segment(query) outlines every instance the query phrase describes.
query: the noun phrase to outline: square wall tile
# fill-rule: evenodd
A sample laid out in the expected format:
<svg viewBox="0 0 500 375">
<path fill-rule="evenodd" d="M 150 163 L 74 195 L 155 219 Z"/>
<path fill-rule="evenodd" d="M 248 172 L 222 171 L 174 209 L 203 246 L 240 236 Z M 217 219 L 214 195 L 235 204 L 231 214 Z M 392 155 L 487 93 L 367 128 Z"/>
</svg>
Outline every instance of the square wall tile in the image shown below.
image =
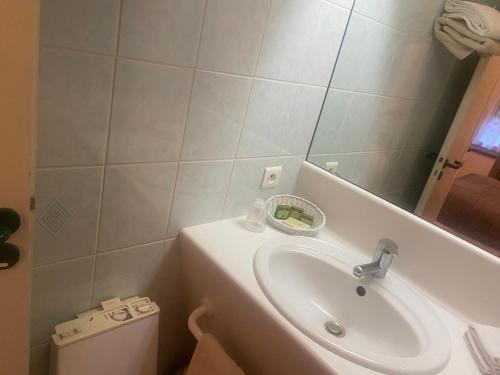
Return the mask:
<svg viewBox="0 0 500 375">
<path fill-rule="evenodd" d="M 58 46 L 68 47 L 87 51 L 114 54 L 116 49 L 120 8 L 120 0 L 41 0 L 40 5 L 40 42 Z"/>
<path fill-rule="evenodd" d="M 329 154 L 333 152 L 343 123 L 348 112 L 348 109 L 352 100 L 354 93 L 337 90 L 333 89 L 329 89 L 326 95 L 325 102 L 320 115 L 315 133 L 312 140 L 310 154 Z"/>
<path fill-rule="evenodd" d="M 247 105 L 252 83 L 252 79 L 238 76 L 197 71 L 195 75 L 191 100 L 182 151 L 182 160 L 198 160 L 234 158 Z"/>
<path fill-rule="evenodd" d="M 304 159 L 303 157 L 280 157 L 278 158 L 250 159 L 241 159 L 235 161 L 234 169 L 232 175 L 223 215 L 224 218 L 228 218 L 246 215 L 254 200 L 258 198 L 265 199 L 277 194 L 292 193 L 294 188 L 299 169 Z M 282 166 L 282 174 L 278 186 L 267 189 L 262 189 L 261 186 L 265 168 L 274 166 Z"/>
<path fill-rule="evenodd" d="M 99 211 L 100 196 L 102 180 L 102 167 L 85 167 L 81 168 L 41 170 L 36 173 L 36 216 L 34 250 L 34 262 L 36 265 L 80 257 L 94 253 L 96 249 L 97 223 Z"/>
<path fill-rule="evenodd" d="M 369 124 L 368 134 L 366 143 L 362 150 L 366 151 L 387 150 L 401 149 L 406 141 L 409 130 L 409 126 L 412 120 L 414 101 L 410 100 L 385 97 L 377 97 L 375 106 L 373 119 Z"/>
<path fill-rule="evenodd" d="M 352 93 L 350 97 L 348 106 L 345 110 L 343 122 L 339 131 L 338 130 L 336 141 L 334 147 L 334 153 L 359 152 L 363 150 L 366 144 L 372 123 L 376 120 L 376 113 L 379 97 L 374 95 L 369 95 L 358 93 Z M 336 94 L 344 95 L 339 90 Z"/>
<path fill-rule="evenodd" d="M 299 81 L 308 84 L 324 86 L 328 86 L 335 61 L 340 49 L 345 29 L 346 29 L 350 11 L 327 2 L 321 2 L 317 19 L 309 44 L 309 48 L 302 68 Z"/>
<path fill-rule="evenodd" d="M 89 257 L 76 260 L 53 264 L 34 268 L 32 281 L 31 344 L 35 346 L 49 342 L 54 326 L 67 320 L 73 319 L 77 313 L 90 309 L 91 286 L 93 266 L 93 259 Z"/>
<path fill-rule="evenodd" d="M 356 166 L 356 170 L 353 174 L 353 180 L 352 182 L 374 194 L 383 194 L 391 191 L 391 184 L 392 176 L 395 170 L 400 152 L 398 151 L 391 151 L 387 152 L 379 152 L 361 153 Z"/>
<path fill-rule="evenodd" d="M 257 68 L 256 75 L 260 77 L 282 80 L 292 82 L 296 82 L 299 78 L 304 65 L 309 48 L 311 35 L 314 30 L 316 23 L 320 2 L 319 0 L 273 0 L 263 40 L 261 51 Z"/>
<path fill-rule="evenodd" d="M 193 75 L 192 69 L 176 68 L 162 65 L 119 59 L 116 74 L 115 93 L 113 103 L 108 162 L 112 163 L 178 161 L 179 157 Z"/>
<path fill-rule="evenodd" d="M 214 162 L 203 162 L 181 163 L 179 169 L 173 202 L 171 218 L 168 228 L 168 237 L 176 236 L 181 229 L 187 226 L 195 225 L 217 220 L 221 218 L 227 191 L 233 166 L 233 161 L 218 161 Z"/>
<path fill-rule="evenodd" d="M 326 88 L 315 87 L 311 86 L 299 86 L 297 94 L 295 98 L 288 125 L 287 125 L 281 152 L 282 155 L 306 155 L 319 117 L 326 91 Z"/>
<path fill-rule="evenodd" d="M 270 0 L 210 0 L 207 6 L 198 61 L 198 68 L 222 72 L 244 74 L 249 75 L 254 73 L 257 62 L 261 40 L 264 29 L 269 8 Z"/>
<path fill-rule="evenodd" d="M 98 306 L 101 301 L 115 297 L 124 298 L 135 296 L 147 296 L 156 301 L 168 301 L 179 297 L 179 257 L 178 250 L 173 246 L 174 240 L 168 240 L 139 246 L 97 255 L 92 306 Z"/>
<path fill-rule="evenodd" d="M 288 122 L 293 102 L 297 89 L 296 85 L 281 82 L 255 79 L 253 85 L 248 107 L 245 118 L 237 154 L 238 157 L 278 156 L 280 152 L 285 129 Z"/>
<path fill-rule="evenodd" d="M 104 161 L 111 97 L 114 61 L 113 57 L 93 55 L 69 50 L 45 47 L 40 49 L 40 65 L 38 95 L 38 114 L 37 145 L 38 149 L 37 160 L 38 166 L 67 166 L 97 164 L 102 164 Z"/>
<path fill-rule="evenodd" d="M 105 251 L 127 247 L 135 245 L 157 241 L 164 239 L 170 210 L 170 206 L 173 193 L 177 164 L 143 164 L 106 166 L 105 180 L 102 207 L 99 241 L 98 247 L 99 251 Z"/>
<path fill-rule="evenodd" d="M 409 99 L 414 99 L 417 95 L 422 79 L 425 75 L 426 62 L 428 57 L 430 46 L 429 42 L 410 36 L 358 14 L 352 15 L 333 75 L 332 86 L 337 88 Z"/>
<path fill-rule="evenodd" d="M 123 5 L 120 38 L 119 55 L 129 57 L 191 67 L 195 64 L 205 4 L 205 0 L 150 0 L 146 1 L 136 0 L 124 0 Z"/>
<path fill-rule="evenodd" d="M 418 37 L 430 39 L 432 38 L 434 19 L 441 14 L 444 6 L 445 0 L 421 0 L 417 2 L 413 0 L 357 0 L 354 7 L 353 11 L 378 21 L 382 23 Z"/>
</svg>

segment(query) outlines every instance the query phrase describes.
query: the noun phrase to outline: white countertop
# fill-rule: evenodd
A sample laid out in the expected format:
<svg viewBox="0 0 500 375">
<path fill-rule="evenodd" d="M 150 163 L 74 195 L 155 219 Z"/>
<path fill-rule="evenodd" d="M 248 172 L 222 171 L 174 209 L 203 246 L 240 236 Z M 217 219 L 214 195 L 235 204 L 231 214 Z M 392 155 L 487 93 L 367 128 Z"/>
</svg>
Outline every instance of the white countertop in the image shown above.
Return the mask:
<svg viewBox="0 0 500 375">
<path fill-rule="evenodd" d="M 244 218 L 237 218 L 185 228 L 180 235 L 189 239 L 232 280 L 281 327 L 289 331 L 292 337 L 307 351 L 327 368 L 332 369 L 332 373 L 347 374 L 380 374 L 346 360 L 320 346 L 303 334 L 286 320 L 267 299 L 261 290 L 253 271 L 253 258 L 255 253 L 264 242 L 275 237 L 288 235 L 267 226 L 263 233 L 253 233 L 243 228 Z M 449 332 L 452 345 L 452 351 L 450 360 L 447 366 L 440 374 L 447 375 L 471 375 L 480 374 L 464 342 L 463 335 L 467 327 L 466 322 L 437 301 L 432 301 L 414 285 L 406 283 L 415 289 L 426 298 L 442 319 Z M 316 238 L 333 243 L 340 242 L 339 238 L 332 232 L 324 230 Z M 405 280 L 404 276 L 397 274 L 399 278 Z"/>
</svg>

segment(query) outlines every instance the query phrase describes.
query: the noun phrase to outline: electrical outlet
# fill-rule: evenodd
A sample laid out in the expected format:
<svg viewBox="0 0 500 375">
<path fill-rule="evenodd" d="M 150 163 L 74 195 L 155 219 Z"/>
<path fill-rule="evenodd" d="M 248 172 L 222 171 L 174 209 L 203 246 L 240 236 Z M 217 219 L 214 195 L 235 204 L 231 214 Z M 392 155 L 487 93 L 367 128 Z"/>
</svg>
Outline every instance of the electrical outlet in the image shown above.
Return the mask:
<svg viewBox="0 0 500 375">
<path fill-rule="evenodd" d="M 266 167 L 265 170 L 261 186 L 264 189 L 274 187 L 278 185 L 282 171 L 282 167 L 280 166 L 276 166 L 272 167 Z"/>
<path fill-rule="evenodd" d="M 337 173 L 338 168 L 339 164 L 339 162 L 335 161 L 329 161 L 331 162 L 326 162 L 326 164 L 325 166 L 327 171 L 333 174 Z"/>
</svg>

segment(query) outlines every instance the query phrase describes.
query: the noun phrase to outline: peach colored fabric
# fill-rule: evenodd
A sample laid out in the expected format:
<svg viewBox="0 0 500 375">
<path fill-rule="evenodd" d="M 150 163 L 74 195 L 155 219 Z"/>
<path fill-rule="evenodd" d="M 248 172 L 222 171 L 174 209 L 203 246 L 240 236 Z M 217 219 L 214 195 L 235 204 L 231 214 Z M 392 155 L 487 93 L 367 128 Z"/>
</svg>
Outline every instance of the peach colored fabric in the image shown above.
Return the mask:
<svg viewBox="0 0 500 375">
<path fill-rule="evenodd" d="M 446 199 L 442 209 L 437 219 L 438 222 L 468 237 L 473 239 L 489 248 L 497 249 L 496 256 L 500 248 L 500 181 L 487 176 L 471 174 L 456 179 Z"/>
<path fill-rule="evenodd" d="M 200 339 L 197 345 L 190 364 L 187 371 L 186 375 L 244 375 L 243 371 L 225 351 L 216 339 L 211 334 L 204 334 Z"/>
</svg>

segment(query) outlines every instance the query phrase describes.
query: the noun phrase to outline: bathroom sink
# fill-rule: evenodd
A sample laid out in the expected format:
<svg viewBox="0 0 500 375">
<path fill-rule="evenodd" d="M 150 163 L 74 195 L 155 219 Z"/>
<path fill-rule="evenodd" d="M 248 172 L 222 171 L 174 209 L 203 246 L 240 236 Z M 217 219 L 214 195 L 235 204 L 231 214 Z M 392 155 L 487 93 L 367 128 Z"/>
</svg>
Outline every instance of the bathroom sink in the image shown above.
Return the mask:
<svg viewBox="0 0 500 375">
<path fill-rule="evenodd" d="M 370 277 L 359 279 L 353 276 L 352 269 L 356 265 L 370 261 L 341 246 L 309 238 L 284 236 L 266 242 L 257 252 L 254 258 L 254 273 L 263 292 L 276 309 L 292 324 L 308 337 L 328 350 L 346 359 L 368 368 L 390 374 L 436 374 L 445 367 L 449 359 L 451 348 L 448 332 L 433 309 L 425 300 L 391 272 L 381 279 Z"/>
</svg>

